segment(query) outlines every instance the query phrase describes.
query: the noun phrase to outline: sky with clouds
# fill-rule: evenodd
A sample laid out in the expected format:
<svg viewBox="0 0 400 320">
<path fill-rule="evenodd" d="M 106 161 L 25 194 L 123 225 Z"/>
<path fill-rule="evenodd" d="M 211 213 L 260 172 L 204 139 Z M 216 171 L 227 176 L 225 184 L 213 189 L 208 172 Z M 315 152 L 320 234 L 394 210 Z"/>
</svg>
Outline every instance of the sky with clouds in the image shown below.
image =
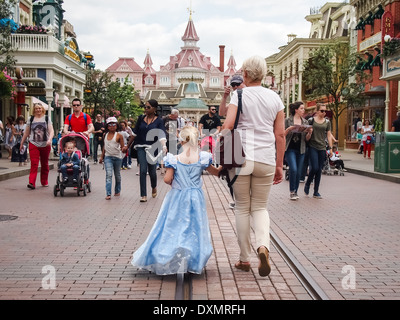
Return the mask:
<svg viewBox="0 0 400 320">
<path fill-rule="evenodd" d="M 192 16 L 197 33 L 200 38 L 198 45 L 202 53 L 211 58 L 211 62 L 217 67 L 219 66 L 219 45 L 225 45 L 225 68 L 231 52 L 234 54 L 238 70 L 244 60 L 253 55 L 259 55 L 266 57 L 279 51 L 279 47 L 287 43 L 287 35 L 293 33 L 300 37 L 308 38 L 311 24 L 304 18 L 311 13 L 309 9 L 322 6 L 327 2 L 320 0 L 243 0 L 239 1 L 225 0 L 151 0 L 144 1 L 131 0 L 67 0 L 63 2 L 64 16 L 74 27 L 80 49 L 84 51 L 90 51 L 94 56 L 97 69 L 104 70 L 121 57 L 134 57 L 136 62 L 142 67 L 148 49 L 153 61 L 153 68 L 158 71 L 160 66 L 168 63 L 170 57 L 180 52 L 183 43 L 181 39 L 189 19 L 189 6 L 194 11 Z"/>
</svg>

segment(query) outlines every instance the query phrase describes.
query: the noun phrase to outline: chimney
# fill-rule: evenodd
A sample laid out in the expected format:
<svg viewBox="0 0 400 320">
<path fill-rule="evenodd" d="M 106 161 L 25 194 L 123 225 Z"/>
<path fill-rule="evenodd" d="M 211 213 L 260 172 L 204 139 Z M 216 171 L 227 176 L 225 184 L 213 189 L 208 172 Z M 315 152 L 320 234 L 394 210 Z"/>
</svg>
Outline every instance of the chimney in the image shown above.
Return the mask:
<svg viewBox="0 0 400 320">
<path fill-rule="evenodd" d="M 224 53 L 225 45 L 221 45 L 219 46 L 220 50 L 220 64 L 219 68 L 221 72 L 224 72 Z"/>
</svg>

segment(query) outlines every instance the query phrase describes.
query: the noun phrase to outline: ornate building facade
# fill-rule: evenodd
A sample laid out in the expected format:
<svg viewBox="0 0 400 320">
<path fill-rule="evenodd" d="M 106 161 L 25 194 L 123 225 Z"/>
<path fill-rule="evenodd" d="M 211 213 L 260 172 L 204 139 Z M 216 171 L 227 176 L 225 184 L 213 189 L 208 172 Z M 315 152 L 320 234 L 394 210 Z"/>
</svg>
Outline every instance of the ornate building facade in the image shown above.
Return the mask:
<svg viewBox="0 0 400 320">
<path fill-rule="evenodd" d="M 370 74 L 371 78 L 370 82 L 366 84 L 365 91 L 366 101 L 365 105 L 359 111 L 363 119 L 368 119 L 373 121 L 375 126 L 380 125 L 379 129 L 386 131 L 390 131 L 392 122 L 397 118 L 396 114 L 400 109 L 400 92 L 399 88 L 400 80 L 400 69 L 397 67 L 392 68 L 393 61 L 400 60 L 400 49 L 398 49 L 390 56 L 382 58 L 383 49 L 385 45 L 385 35 L 400 42 L 400 1 L 396 0 L 354 0 L 349 3 L 354 6 L 358 23 L 355 28 L 357 35 L 357 50 L 364 59 L 363 70 Z"/>
<path fill-rule="evenodd" d="M 86 69 L 89 63 L 80 49 L 72 25 L 64 19 L 62 1 L 49 0 L 41 1 L 22 0 L 17 2 L 12 19 L 20 26 L 19 30 L 11 35 L 12 48 L 17 49 L 14 54 L 17 61 L 16 65 L 22 73 L 15 70 L 8 70 L 15 81 L 20 81 L 23 86 L 24 92 L 23 101 L 7 99 L 2 99 L 0 107 L 0 115 L 3 120 L 10 115 L 16 117 L 23 114 L 28 119 L 30 112 L 29 107 L 35 102 L 39 100 L 47 107 L 49 116 L 51 116 L 56 129 L 61 128 L 66 114 L 71 112 L 69 101 L 76 97 L 83 98 L 84 87 L 86 82 Z M 35 31 L 31 29 L 33 25 L 43 28 L 44 32 Z M 50 11 L 54 16 L 48 16 Z"/>
<path fill-rule="evenodd" d="M 198 43 L 200 39 L 198 35 L 192 17 L 191 13 L 188 23 L 182 37 L 183 45 L 180 52 L 170 57 L 169 61 L 164 65 L 160 66 L 158 72 L 153 68 L 153 64 L 149 51 L 146 55 L 143 68 L 136 64 L 134 58 L 121 58 L 106 70 L 116 78 L 132 78 L 135 89 L 140 91 L 140 96 L 142 100 L 156 99 L 161 107 L 163 112 L 167 112 L 172 108 L 178 108 L 182 116 L 191 121 L 198 122 L 201 116 L 208 111 L 208 106 L 214 106 L 218 107 L 222 99 L 225 85 L 229 83 L 230 78 L 237 73 L 235 60 L 232 54 L 231 54 L 227 64 L 228 68 L 224 71 L 225 50 L 225 46 L 221 45 L 219 47 L 220 63 L 219 67 L 215 66 L 208 57 L 201 52 Z M 194 103 L 191 99 L 195 98 L 201 101 Z"/>
<path fill-rule="evenodd" d="M 316 101 L 307 101 L 306 94 L 308 89 L 305 85 L 303 80 L 304 62 L 308 60 L 310 51 L 320 47 L 328 39 L 337 39 L 341 41 L 350 41 L 350 30 L 349 26 L 354 19 L 354 11 L 349 4 L 341 2 L 328 2 L 320 8 L 312 8 L 305 19 L 311 23 L 309 38 L 297 38 L 295 34 L 288 35 L 288 43 L 280 48 L 279 52 L 266 58 L 268 72 L 267 76 L 270 85 L 272 89 L 279 93 L 285 106 L 296 101 L 304 101 L 307 111 L 312 112 L 315 107 Z M 342 146 L 346 135 L 346 115 L 342 115 L 339 128 L 339 140 Z M 288 108 L 286 110 L 288 116 Z"/>
</svg>

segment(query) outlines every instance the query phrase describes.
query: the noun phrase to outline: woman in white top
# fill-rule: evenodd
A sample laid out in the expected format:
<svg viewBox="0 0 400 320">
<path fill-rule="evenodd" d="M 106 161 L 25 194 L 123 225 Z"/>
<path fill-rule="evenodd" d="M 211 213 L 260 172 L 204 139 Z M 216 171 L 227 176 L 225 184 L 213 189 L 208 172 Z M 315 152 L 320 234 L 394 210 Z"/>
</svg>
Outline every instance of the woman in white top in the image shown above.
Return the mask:
<svg viewBox="0 0 400 320">
<path fill-rule="evenodd" d="M 120 173 L 123 155 L 126 151 L 126 146 L 124 145 L 124 141 L 123 136 L 118 132 L 118 120 L 114 117 L 109 117 L 106 121 L 107 126 L 106 130 L 106 134 L 104 140 L 104 147 L 100 158 L 98 163 L 103 163 L 104 160 L 106 175 L 106 201 L 111 199 L 112 181 L 113 171 L 115 176 L 115 181 L 114 196 L 120 196 L 121 188 L 121 175 Z"/>
<path fill-rule="evenodd" d="M 371 156 L 372 141 L 373 133 L 375 132 L 373 127 L 368 119 L 365 119 L 364 124 L 361 129 L 362 139 L 363 146 L 364 158 L 366 158 L 366 153 L 368 150 L 368 159 L 371 159 L 370 154 Z"/>
<path fill-rule="evenodd" d="M 267 73 L 265 59 L 261 57 L 255 56 L 246 60 L 242 67 L 245 86 L 242 96 L 242 106 L 243 112 L 240 116 L 237 129 L 240 133 L 245 153 L 246 161 L 244 166 L 239 170 L 237 179 L 233 185 L 234 194 L 236 201 L 235 211 L 238 240 L 240 251 L 239 261 L 235 264 L 236 268 L 246 271 L 250 270 L 251 243 L 250 238 L 250 220 L 252 217 L 255 234 L 256 246 L 260 262 L 258 267 L 260 276 L 266 276 L 270 273 L 269 256 L 269 227 L 270 223 L 267 208 L 268 197 L 272 184 L 279 184 L 283 179 L 283 162 L 285 146 L 284 106 L 279 96 L 271 90 L 261 86 L 261 82 L 265 74 Z M 233 129 L 238 107 L 238 100 L 237 91 L 235 91 L 228 107 L 227 116 L 222 129 L 227 130 Z M 233 177 L 235 168 L 230 173 Z"/>
</svg>

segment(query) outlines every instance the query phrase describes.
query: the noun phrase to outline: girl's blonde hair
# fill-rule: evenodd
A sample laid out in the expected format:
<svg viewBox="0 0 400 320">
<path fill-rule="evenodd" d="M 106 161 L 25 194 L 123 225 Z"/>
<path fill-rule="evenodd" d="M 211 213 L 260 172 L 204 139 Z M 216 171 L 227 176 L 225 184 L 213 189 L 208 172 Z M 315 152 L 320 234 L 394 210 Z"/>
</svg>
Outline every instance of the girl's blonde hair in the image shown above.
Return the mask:
<svg viewBox="0 0 400 320">
<path fill-rule="evenodd" d="M 199 145 L 198 144 L 199 133 L 198 129 L 193 126 L 186 126 L 180 131 L 179 138 L 180 136 L 180 141 L 187 143 L 191 144 L 190 145 L 195 147 Z"/>
</svg>

